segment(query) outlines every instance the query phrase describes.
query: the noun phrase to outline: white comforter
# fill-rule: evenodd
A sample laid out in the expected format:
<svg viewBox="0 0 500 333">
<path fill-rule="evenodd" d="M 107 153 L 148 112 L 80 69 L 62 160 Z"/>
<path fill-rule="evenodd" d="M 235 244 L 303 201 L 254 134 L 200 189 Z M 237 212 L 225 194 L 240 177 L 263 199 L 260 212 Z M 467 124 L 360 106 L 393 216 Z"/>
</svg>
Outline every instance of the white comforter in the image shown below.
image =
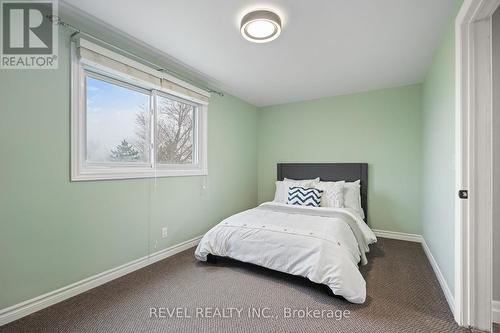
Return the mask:
<svg viewBox="0 0 500 333">
<path fill-rule="evenodd" d="M 327 285 L 334 293 L 354 303 L 364 303 L 366 296 L 366 284 L 358 268 L 358 263 L 367 264 L 365 253 L 369 251 L 369 244 L 376 242 L 375 235 L 362 219 L 353 210 L 318 207 L 320 208 L 287 205 L 273 202 L 269 202 L 232 216 L 224 220 L 206 233 L 197 247 L 195 255 L 198 260 L 206 261 L 208 254 L 227 257 L 295 275 L 303 276 L 314 282 Z"/>
</svg>

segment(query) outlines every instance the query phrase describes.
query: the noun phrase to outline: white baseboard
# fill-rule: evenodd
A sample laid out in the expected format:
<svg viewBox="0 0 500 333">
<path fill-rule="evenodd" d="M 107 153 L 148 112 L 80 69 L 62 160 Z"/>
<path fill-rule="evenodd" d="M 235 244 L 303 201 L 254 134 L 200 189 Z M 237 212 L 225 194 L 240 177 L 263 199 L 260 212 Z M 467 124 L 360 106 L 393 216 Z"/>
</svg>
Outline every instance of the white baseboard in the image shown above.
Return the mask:
<svg viewBox="0 0 500 333">
<path fill-rule="evenodd" d="M 380 230 L 373 230 L 377 237 L 394 239 L 421 243 L 424 251 L 432 267 L 444 294 L 450 308 L 453 314 L 455 313 L 455 309 L 454 296 L 451 291 L 436 261 L 424 239 L 421 235 L 388 231 Z M 499 312 L 500 310 L 500 303 L 499 305 Z"/>
<path fill-rule="evenodd" d="M 421 235 L 406 233 L 389 231 L 379 230 L 374 229 L 373 231 L 377 237 L 385 238 L 415 242 L 422 243 L 423 239 Z"/>
<path fill-rule="evenodd" d="M 192 239 L 127 263 L 56 290 L 34 298 L 0 310 L 0 326 L 1 326 L 35 312 L 79 294 L 120 277 L 178 253 L 195 246 L 198 244 L 202 236 L 199 236 Z M 394 239 L 421 243 L 425 253 L 435 273 L 453 314 L 454 312 L 454 298 L 431 252 L 422 236 L 414 234 L 396 232 L 379 230 L 374 230 L 377 237 Z M 500 322 L 500 302 L 493 302 L 492 309 L 493 321 Z"/>
<path fill-rule="evenodd" d="M 0 310 L 0 326 L 1 326 L 35 312 L 74 296 L 125 275 L 144 267 L 188 249 L 197 245 L 202 236 L 199 236 L 181 243 L 124 264 L 106 271 L 84 279 L 77 282 L 53 291 L 34 298 Z"/>
<path fill-rule="evenodd" d="M 433 256 L 427 244 L 423 238 L 422 240 L 422 246 L 434 271 L 435 274 L 442 289 L 449 306 L 453 314 L 455 314 L 455 307 L 454 296 L 449 287 L 439 267 L 437 262 Z"/>
<path fill-rule="evenodd" d="M 500 301 L 492 301 L 492 321 L 500 324 Z"/>
</svg>

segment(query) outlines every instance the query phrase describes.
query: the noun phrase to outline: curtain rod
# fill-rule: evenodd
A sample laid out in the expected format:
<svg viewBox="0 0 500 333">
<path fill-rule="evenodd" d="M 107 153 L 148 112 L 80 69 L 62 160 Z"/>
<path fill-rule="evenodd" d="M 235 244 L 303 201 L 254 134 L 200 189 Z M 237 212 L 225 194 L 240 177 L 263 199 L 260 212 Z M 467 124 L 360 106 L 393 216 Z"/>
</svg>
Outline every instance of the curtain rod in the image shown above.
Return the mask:
<svg viewBox="0 0 500 333">
<path fill-rule="evenodd" d="M 145 63 L 152 66 L 157 70 L 161 72 L 165 72 L 170 74 L 179 79 L 187 81 L 192 84 L 199 87 L 199 84 L 196 83 L 191 80 L 187 79 L 173 71 L 158 65 L 146 59 L 135 54 L 120 48 L 103 40 L 102 39 L 84 31 L 79 28 L 72 25 L 62 20 L 60 16 L 54 15 L 47 15 L 47 17 L 53 24 L 61 26 L 75 32 L 71 36 L 71 38 L 79 34 L 87 36 L 102 43 L 128 55 L 140 60 Z M 223 92 L 215 90 L 205 87 L 200 87 L 202 89 L 210 93 L 216 94 L 222 97 L 224 96 Z"/>
</svg>

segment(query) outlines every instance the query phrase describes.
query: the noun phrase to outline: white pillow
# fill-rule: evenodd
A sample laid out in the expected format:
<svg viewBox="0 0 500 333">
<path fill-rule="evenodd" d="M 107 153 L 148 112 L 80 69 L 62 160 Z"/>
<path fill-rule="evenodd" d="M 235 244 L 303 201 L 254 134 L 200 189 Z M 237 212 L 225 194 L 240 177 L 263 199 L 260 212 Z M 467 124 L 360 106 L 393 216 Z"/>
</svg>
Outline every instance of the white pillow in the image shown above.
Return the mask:
<svg viewBox="0 0 500 333">
<path fill-rule="evenodd" d="M 323 191 L 321 198 L 321 206 L 323 207 L 344 208 L 344 187 L 345 181 L 331 182 L 325 182 L 321 181 L 315 185 L 315 189 L 316 188 Z"/>
<path fill-rule="evenodd" d="M 346 182 L 344 185 L 344 208 L 350 208 L 354 210 L 364 219 L 365 217 L 364 212 L 361 205 L 360 186 L 360 180 L 353 182 Z"/>
<path fill-rule="evenodd" d="M 314 187 L 315 184 L 319 182 L 319 177 L 315 179 L 303 180 L 297 180 L 289 179 L 285 178 L 284 181 L 275 181 L 276 189 L 275 193 L 274 202 L 287 203 L 288 191 L 289 187 Z"/>
<path fill-rule="evenodd" d="M 282 181 L 276 181 L 275 183 L 276 187 L 275 191 L 274 202 L 282 203 L 286 203 L 287 200 L 286 199 L 284 196 L 284 182 Z"/>
</svg>

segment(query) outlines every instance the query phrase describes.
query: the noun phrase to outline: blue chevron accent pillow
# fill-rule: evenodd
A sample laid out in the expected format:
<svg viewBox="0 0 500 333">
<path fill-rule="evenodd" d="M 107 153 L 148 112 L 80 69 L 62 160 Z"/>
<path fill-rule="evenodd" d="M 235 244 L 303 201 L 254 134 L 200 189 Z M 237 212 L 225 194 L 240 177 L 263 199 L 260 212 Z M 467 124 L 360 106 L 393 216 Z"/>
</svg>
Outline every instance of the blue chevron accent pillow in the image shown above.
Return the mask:
<svg viewBox="0 0 500 333">
<path fill-rule="evenodd" d="M 287 204 L 292 205 L 297 205 L 318 207 L 320 206 L 321 198 L 323 191 L 315 188 L 291 187 L 289 187 Z"/>
</svg>

